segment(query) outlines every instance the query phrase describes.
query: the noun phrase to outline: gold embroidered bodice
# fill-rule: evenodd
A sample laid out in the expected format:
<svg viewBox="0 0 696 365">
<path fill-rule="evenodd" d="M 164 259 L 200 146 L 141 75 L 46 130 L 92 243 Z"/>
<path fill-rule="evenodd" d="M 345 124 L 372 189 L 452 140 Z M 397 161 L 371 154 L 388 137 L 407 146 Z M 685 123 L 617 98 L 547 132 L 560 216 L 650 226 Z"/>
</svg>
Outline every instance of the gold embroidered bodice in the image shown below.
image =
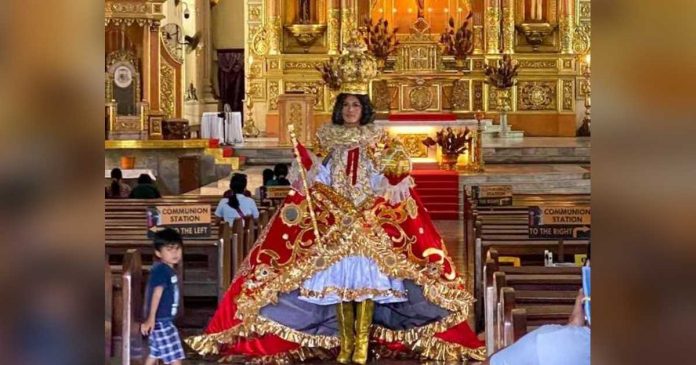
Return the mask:
<svg viewBox="0 0 696 365">
<path fill-rule="evenodd" d="M 324 160 L 330 172 L 331 186 L 338 192 L 356 205 L 360 205 L 365 199 L 374 195 L 370 179 L 381 172 L 377 162 L 373 159 L 375 147 L 384 135 L 384 130 L 372 124 L 355 127 L 347 127 L 339 125 L 329 124 L 320 128 L 316 133 L 322 150 L 327 151 L 327 155 Z M 357 167 L 355 184 L 353 184 L 353 173 L 347 174 L 350 152 L 357 148 Z"/>
</svg>

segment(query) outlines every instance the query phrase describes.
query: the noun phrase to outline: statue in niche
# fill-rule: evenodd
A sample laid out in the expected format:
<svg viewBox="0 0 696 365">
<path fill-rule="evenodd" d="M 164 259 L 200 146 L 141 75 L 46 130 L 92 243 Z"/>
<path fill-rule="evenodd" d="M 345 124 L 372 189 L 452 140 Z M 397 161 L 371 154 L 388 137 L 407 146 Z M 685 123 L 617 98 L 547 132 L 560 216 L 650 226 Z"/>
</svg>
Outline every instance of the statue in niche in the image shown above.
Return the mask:
<svg viewBox="0 0 696 365">
<path fill-rule="evenodd" d="M 299 5 L 299 23 L 302 24 L 310 24 L 311 22 L 310 0 L 300 0 Z"/>
<path fill-rule="evenodd" d="M 420 18 L 424 18 L 424 4 L 425 0 L 416 0 L 417 4 L 417 9 L 418 7 L 417 13 L 417 17 Z"/>
<path fill-rule="evenodd" d="M 523 12 L 525 16 L 525 21 L 530 22 L 540 22 L 544 21 L 543 11 L 545 7 L 544 0 L 526 0 L 522 3 L 524 7 Z"/>
</svg>

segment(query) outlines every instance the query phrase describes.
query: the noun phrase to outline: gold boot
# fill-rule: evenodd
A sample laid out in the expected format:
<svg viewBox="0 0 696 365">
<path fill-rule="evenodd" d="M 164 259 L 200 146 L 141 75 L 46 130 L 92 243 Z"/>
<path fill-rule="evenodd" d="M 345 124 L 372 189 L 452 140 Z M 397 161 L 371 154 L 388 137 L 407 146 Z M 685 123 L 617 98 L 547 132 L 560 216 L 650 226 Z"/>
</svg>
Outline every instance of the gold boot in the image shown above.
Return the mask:
<svg viewBox="0 0 696 365">
<path fill-rule="evenodd" d="M 374 302 L 368 299 L 362 302 L 358 302 L 356 306 L 355 337 L 355 347 L 352 358 L 353 362 L 359 364 L 363 364 L 367 363 L 370 326 L 371 327 L 374 308 Z"/>
<path fill-rule="evenodd" d="M 354 330 L 354 307 L 353 302 L 342 302 L 336 305 L 337 316 L 341 350 L 337 358 L 337 362 L 344 364 L 349 364 L 350 362 L 354 347 L 354 341 L 355 337 Z"/>
</svg>

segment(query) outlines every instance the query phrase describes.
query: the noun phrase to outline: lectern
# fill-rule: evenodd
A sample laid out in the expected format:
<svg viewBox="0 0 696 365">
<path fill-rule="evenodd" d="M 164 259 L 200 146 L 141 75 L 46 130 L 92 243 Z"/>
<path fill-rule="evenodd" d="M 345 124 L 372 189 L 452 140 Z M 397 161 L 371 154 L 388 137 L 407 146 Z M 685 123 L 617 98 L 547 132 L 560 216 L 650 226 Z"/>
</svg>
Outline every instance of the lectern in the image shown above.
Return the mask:
<svg viewBox="0 0 696 365">
<path fill-rule="evenodd" d="M 308 147 L 312 145 L 312 137 L 314 133 L 313 122 L 313 111 L 315 96 L 310 94 L 293 94 L 287 93 L 278 96 L 279 124 L 279 144 L 282 146 L 292 146 L 287 126 L 293 123 L 299 142 Z"/>
</svg>

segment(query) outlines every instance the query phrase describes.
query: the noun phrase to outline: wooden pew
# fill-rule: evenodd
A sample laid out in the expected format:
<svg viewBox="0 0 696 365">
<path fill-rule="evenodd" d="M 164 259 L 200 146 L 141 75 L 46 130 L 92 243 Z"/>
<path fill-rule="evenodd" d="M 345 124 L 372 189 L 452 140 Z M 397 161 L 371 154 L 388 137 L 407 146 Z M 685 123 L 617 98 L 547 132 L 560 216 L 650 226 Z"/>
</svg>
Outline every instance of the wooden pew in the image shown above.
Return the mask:
<svg viewBox="0 0 696 365">
<path fill-rule="evenodd" d="M 565 324 L 572 309 L 577 292 L 581 285 L 581 267 L 522 267 L 500 266 L 490 256 L 485 265 L 485 303 L 486 335 L 488 350 L 495 351 L 510 344 L 526 333 L 528 328 L 533 329 L 540 325 L 552 323 Z"/>
<path fill-rule="evenodd" d="M 564 195 L 526 195 L 514 194 L 513 199 L 513 206 L 478 207 L 470 196 L 465 196 L 465 240 L 467 247 L 467 252 L 473 252 L 474 256 L 475 284 L 474 294 L 477 300 L 475 307 L 476 318 L 475 327 L 478 331 L 483 329 L 484 317 L 482 301 L 485 289 L 482 281 L 483 277 L 483 267 L 486 251 L 491 248 L 499 249 L 501 255 L 519 257 L 523 265 L 541 265 L 543 261 L 543 253 L 545 249 L 552 252 L 556 260 L 562 262 L 572 259 L 573 254 L 586 254 L 588 241 L 538 241 L 530 240 L 528 234 L 529 217 L 528 212 L 529 206 L 549 204 L 564 206 L 587 205 L 590 199 L 590 194 Z"/>
<path fill-rule="evenodd" d="M 105 281 L 105 364 L 108 364 L 112 355 L 112 330 L 113 308 L 113 294 L 114 290 L 113 286 L 112 275 L 108 261 L 109 260 L 105 260 L 105 269 L 104 273 Z"/>
<path fill-rule="evenodd" d="M 130 249 L 126 253 L 123 263 L 123 268 L 120 282 L 121 292 L 120 299 L 115 303 L 115 307 L 119 308 L 120 316 L 116 318 L 120 320 L 120 345 L 121 364 L 126 365 L 130 365 L 131 361 L 138 362 L 144 361 L 144 357 L 146 350 L 143 346 L 143 338 L 140 332 L 140 325 L 143 321 L 143 277 L 142 262 L 138 250 Z"/>
</svg>

